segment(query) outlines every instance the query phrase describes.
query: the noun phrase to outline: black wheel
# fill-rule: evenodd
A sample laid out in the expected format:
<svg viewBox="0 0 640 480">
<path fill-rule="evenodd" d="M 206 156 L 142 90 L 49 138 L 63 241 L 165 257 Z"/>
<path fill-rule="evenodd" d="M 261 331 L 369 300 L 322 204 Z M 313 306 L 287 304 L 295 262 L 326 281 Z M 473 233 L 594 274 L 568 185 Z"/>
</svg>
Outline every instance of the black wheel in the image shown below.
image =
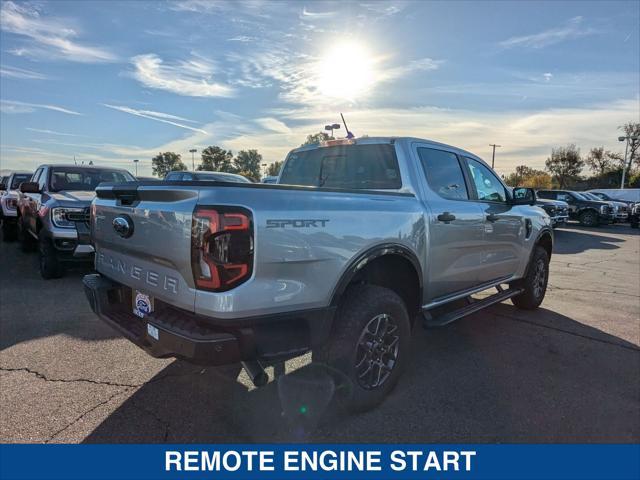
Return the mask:
<svg viewBox="0 0 640 480">
<path fill-rule="evenodd" d="M 7 242 L 14 241 L 17 236 L 16 224 L 3 219 L 2 226 L 2 241 Z"/>
<path fill-rule="evenodd" d="M 37 244 L 35 240 L 27 230 L 23 222 L 21 217 L 18 217 L 16 226 L 17 234 L 17 238 L 20 244 L 20 246 L 23 252 L 31 252 L 35 250 Z"/>
<path fill-rule="evenodd" d="M 531 310 L 537 308 L 543 301 L 546 291 L 548 281 L 549 265 L 549 258 L 545 249 L 538 245 L 534 252 L 525 277 L 517 282 L 514 282 L 513 287 L 518 288 L 523 288 L 524 291 L 511 299 L 514 305 L 521 309 Z"/>
<path fill-rule="evenodd" d="M 374 285 L 358 285 L 350 288 L 338 309 L 331 337 L 327 344 L 313 353 L 313 361 L 327 364 L 332 372 L 337 373 L 338 393 L 341 401 L 350 411 L 365 411 L 378 405 L 395 386 L 406 362 L 411 334 L 409 317 L 403 300 L 392 290 Z"/>
<path fill-rule="evenodd" d="M 58 258 L 57 253 L 50 240 L 41 234 L 39 237 L 38 248 L 39 246 L 39 267 L 42 278 L 47 279 L 58 278 L 63 275 L 63 268 Z"/>
<path fill-rule="evenodd" d="M 598 216 L 596 212 L 592 210 L 588 210 L 580 214 L 579 219 L 580 224 L 586 226 L 591 227 L 598 226 L 599 222 L 598 221 Z"/>
</svg>

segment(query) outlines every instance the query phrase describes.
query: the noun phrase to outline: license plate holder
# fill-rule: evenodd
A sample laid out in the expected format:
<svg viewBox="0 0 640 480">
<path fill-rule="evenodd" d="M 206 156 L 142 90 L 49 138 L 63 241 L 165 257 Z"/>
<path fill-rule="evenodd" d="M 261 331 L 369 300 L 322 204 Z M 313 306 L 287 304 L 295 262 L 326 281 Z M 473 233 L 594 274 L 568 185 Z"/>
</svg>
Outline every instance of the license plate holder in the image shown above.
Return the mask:
<svg viewBox="0 0 640 480">
<path fill-rule="evenodd" d="M 134 314 L 140 318 L 150 315 L 154 310 L 154 298 L 149 295 L 134 289 L 132 291 L 132 310 Z"/>
</svg>

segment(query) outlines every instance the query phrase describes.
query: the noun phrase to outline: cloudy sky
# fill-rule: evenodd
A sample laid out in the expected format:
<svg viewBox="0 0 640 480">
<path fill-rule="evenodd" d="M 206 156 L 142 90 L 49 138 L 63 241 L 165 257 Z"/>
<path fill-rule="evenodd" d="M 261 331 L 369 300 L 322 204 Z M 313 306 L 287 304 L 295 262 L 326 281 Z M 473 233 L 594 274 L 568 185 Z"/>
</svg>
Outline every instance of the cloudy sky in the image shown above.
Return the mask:
<svg viewBox="0 0 640 480">
<path fill-rule="evenodd" d="M 160 151 L 176 151 L 190 164 L 189 149 L 215 144 L 234 150 L 257 148 L 268 162 L 283 159 L 287 151 L 344 113 L 350 128 L 356 135 L 412 135 L 453 144 L 490 159 L 490 142 L 504 145 L 497 151 L 497 171 L 507 173 L 520 163 L 541 168 L 552 147 L 574 142 L 584 150 L 600 145 L 620 151 L 617 126 L 628 121 L 640 121 L 640 2 L 626 2 L 478 2 L 379 1 L 355 2 L 218 2 L 187 0 L 174 2 L 114 1 L 2 2 L 0 49 L 0 169 L 35 168 L 39 163 L 81 161 L 132 168 L 132 159 L 140 159 L 140 175 L 150 175 L 152 156 Z"/>
</svg>

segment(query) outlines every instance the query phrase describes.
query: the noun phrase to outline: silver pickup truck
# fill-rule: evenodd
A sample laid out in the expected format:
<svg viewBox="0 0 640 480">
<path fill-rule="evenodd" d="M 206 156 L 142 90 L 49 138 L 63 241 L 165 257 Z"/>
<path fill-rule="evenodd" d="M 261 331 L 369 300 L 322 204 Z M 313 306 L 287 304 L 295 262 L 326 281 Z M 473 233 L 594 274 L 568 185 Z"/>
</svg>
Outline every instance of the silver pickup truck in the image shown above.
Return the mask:
<svg viewBox="0 0 640 480">
<path fill-rule="evenodd" d="M 378 404 L 393 387 L 408 359 L 412 326 L 417 318 L 427 326 L 441 326 L 507 298 L 525 310 L 536 308 L 545 296 L 553 238 L 549 218 L 535 203 L 535 191 L 525 188 L 509 189 L 479 157 L 455 147 L 416 138 L 367 138 L 331 141 L 294 150 L 288 155 L 277 184 L 243 184 L 191 181 L 100 184 L 90 213 L 97 274 L 84 277 L 85 292 L 93 310 L 104 320 L 153 356 L 182 358 L 195 363 L 217 365 L 241 362 L 256 385 L 266 382 L 263 366 L 313 351 L 313 361 L 327 365 L 347 388 L 338 389 L 348 409 L 363 410 Z M 497 292 L 478 300 L 476 293 L 491 289 Z"/>
</svg>

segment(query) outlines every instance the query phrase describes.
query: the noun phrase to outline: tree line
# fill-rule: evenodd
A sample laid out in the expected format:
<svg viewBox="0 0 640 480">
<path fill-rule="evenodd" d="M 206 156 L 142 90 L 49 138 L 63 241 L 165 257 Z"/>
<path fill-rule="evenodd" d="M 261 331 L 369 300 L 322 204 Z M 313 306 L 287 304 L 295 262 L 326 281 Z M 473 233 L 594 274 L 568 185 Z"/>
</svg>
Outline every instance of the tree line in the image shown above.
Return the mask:
<svg viewBox="0 0 640 480">
<path fill-rule="evenodd" d="M 260 169 L 263 157 L 256 149 L 240 150 L 234 158 L 232 151 L 214 145 L 207 147 L 201 151 L 199 163 L 196 170 L 201 171 L 215 171 L 239 174 L 257 182 L 262 178 Z M 163 179 L 170 171 L 185 171 L 189 169 L 183 161 L 180 154 L 173 152 L 161 152 L 152 159 L 152 167 L 153 175 Z M 324 132 L 317 133 L 308 135 L 302 146 L 319 143 L 330 138 L 328 134 Z M 283 163 L 282 161 L 275 161 L 267 167 L 266 175 L 277 176 Z"/>
<path fill-rule="evenodd" d="M 583 157 L 579 148 L 574 144 L 554 148 L 545 163 L 545 170 L 534 169 L 524 165 L 517 166 L 514 172 L 503 178 L 509 186 L 523 186 L 533 188 L 615 188 L 620 187 L 625 159 L 623 153 L 606 150 L 602 146 L 591 148 L 588 154 Z M 625 183 L 626 187 L 640 188 L 640 138 L 629 142 L 626 161 L 628 169 Z M 627 136 L 640 136 L 640 123 L 630 122 L 618 128 Z M 591 171 L 591 175 L 583 176 L 585 165 Z"/>
</svg>

